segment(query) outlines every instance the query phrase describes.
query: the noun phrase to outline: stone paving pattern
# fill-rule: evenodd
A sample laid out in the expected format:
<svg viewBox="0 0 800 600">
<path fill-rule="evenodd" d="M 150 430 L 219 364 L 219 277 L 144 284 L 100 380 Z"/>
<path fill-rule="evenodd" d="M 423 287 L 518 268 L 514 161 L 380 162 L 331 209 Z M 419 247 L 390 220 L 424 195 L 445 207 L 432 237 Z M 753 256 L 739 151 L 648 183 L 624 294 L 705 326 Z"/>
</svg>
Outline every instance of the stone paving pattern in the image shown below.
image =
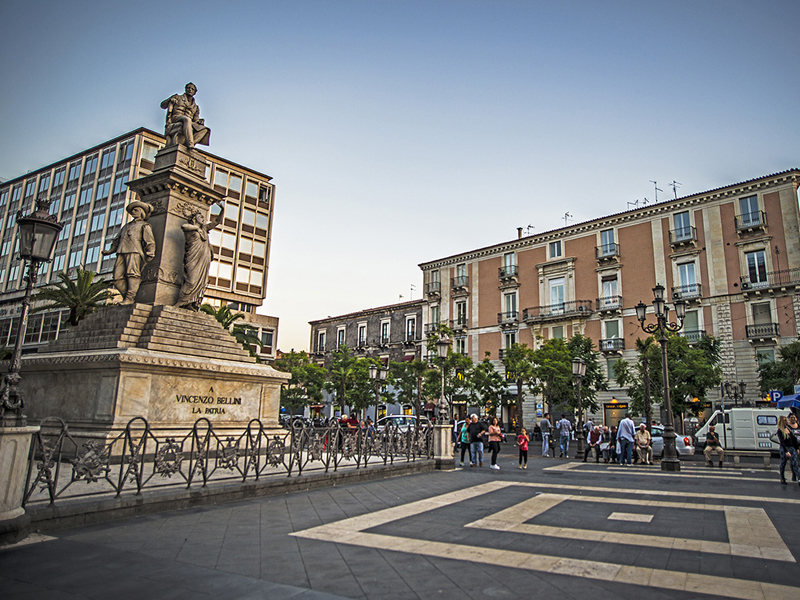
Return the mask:
<svg viewBox="0 0 800 600">
<path fill-rule="evenodd" d="M 100 525 L 50 532 L 32 543 L 0 549 L 0 597 L 10 600 L 29 598 L 257 598 L 334 599 L 523 598 L 640 599 L 728 597 L 727 580 L 741 588 L 742 580 L 791 586 L 761 597 L 800 597 L 800 568 L 796 562 L 558 537 L 464 527 L 530 499 L 536 492 L 608 496 L 591 488 L 613 489 L 620 498 L 640 500 L 642 505 L 567 500 L 526 523 L 616 533 L 653 534 L 728 543 L 724 512 L 701 509 L 706 505 L 763 507 L 793 557 L 800 557 L 800 536 L 796 535 L 800 503 L 800 485 L 780 486 L 776 472 L 757 469 L 706 469 L 699 460 L 685 462 L 683 474 L 664 474 L 656 467 L 623 468 L 550 459 L 532 459 L 528 470 L 518 470 L 511 454 L 501 454 L 501 471 L 473 468 L 400 477 L 145 516 Z M 707 594 L 589 578 L 582 573 L 547 572 L 464 560 L 473 548 L 560 557 L 721 577 L 718 593 Z M 401 539 L 457 544 L 457 551 L 445 557 L 397 550 L 400 545 L 375 548 L 298 537 L 291 534 L 483 485 L 494 482 L 520 483 L 376 526 L 365 531 Z M 653 515 L 651 522 L 608 520 L 613 513 Z M 692 503 L 697 509 L 646 506 L 647 501 Z M 695 497 L 691 494 L 721 494 L 723 499 Z M 758 530 L 741 534 L 759 540 Z M 741 497 L 765 498 L 765 501 L 745 501 Z M 653 494 L 631 494 L 635 491 L 652 490 Z"/>
</svg>

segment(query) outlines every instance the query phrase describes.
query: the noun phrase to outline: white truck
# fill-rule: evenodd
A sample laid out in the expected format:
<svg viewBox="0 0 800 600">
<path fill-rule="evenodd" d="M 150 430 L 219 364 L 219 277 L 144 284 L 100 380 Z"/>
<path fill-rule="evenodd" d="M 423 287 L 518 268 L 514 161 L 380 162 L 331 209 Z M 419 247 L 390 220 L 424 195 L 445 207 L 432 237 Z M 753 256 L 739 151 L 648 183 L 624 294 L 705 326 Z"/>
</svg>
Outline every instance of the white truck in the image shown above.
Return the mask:
<svg viewBox="0 0 800 600">
<path fill-rule="evenodd" d="M 778 444 L 771 442 L 770 436 L 777 431 L 778 417 L 787 415 L 788 410 L 772 408 L 731 408 L 723 411 L 717 409 L 709 419 L 696 433 L 698 447 L 704 447 L 709 426 L 713 425 L 724 449 L 745 450 L 766 450 L 774 452 L 779 452 Z"/>
</svg>

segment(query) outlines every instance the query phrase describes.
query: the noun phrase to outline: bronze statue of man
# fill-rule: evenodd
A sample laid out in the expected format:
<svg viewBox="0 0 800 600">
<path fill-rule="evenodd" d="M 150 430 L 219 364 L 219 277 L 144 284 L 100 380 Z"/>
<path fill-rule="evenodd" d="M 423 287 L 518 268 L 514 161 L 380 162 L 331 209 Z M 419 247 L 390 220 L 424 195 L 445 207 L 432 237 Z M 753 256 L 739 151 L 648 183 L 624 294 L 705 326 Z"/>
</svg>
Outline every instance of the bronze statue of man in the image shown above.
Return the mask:
<svg viewBox="0 0 800 600">
<path fill-rule="evenodd" d="M 204 125 L 204 120 L 199 117 L 200 113 L 199 108 L 194 99 L 197 89 L 193 83 L 189 82 L 185 87 L 185 93 L 172 95 L 161 103 L 161 108 L 167 110 L 165 127 L 166 145 L 171 146 L 181 143 L 192 149 L 196 144 L 209 145 L 210 139 L 210 129 Z"/>
<path fill-rule="evenodd" d="M 132 202 L 125 209 L 134 218 L 120 232 L 112 242 L 110 248 L 102 251 L 103 255 L 117 254 L 114 270 L 114 285 L 123 297 L 121 304 L 133 304 L 141 282 L 141 270 L 145 264 L 154 258 L 156 247 L 152 227 L 147 221 L 152 211 L 152 205 L 136 200 Z"/>
</svg>

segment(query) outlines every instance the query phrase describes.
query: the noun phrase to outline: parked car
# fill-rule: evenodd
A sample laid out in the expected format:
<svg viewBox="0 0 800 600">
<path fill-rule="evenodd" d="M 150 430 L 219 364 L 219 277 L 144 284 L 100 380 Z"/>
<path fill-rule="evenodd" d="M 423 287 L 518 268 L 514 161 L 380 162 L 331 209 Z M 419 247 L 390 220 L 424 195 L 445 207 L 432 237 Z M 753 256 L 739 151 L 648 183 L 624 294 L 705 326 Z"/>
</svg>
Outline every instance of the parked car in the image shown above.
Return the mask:
<svg viewBox="0 0 800 600">
<path fill-rule="evenodd" d="M 392 422 L 400 432 L 405 432 L 410 428 L 416 428 L 417 417 L 412 415 L 388 415 L 378 420 L 376 424 L 376 428 L 379 432 L 384 429 L 387 423 Z M 424 416 L 419 418 L 420 427 L 425 427 L 431 423 L 427 417 Z"/>
<path fill-rule="evenodd" d="M 695 446 L 694 441 L 691 436 L 684 436 L 676 435 L 675 441 L 677 451 L 679 456 L 691 456 L 695 454 Z M 654 457 L 663 457 L 664 443 L 663 437 L 664 426 L 654 425 L 651 428 L 651 432 Z"/>
</svg>

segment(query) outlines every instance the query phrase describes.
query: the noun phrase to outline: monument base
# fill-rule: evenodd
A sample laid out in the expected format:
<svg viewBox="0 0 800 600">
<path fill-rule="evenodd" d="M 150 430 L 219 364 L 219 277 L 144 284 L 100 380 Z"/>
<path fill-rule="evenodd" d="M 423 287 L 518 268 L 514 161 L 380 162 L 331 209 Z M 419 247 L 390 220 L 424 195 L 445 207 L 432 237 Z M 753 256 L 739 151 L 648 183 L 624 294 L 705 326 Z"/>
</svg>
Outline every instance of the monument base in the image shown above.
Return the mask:
<svg viewBox="0 0 800 600">
<path fill-rule="evenodd" d="M 31 520 L 22 507 L 22 503 L 25 487 L 30 447 L 32 436 L 39 431 L 39 427 L 0 427 L 0 543 L 15 543 L 25 538 L 29 533 Z"/>
</svg>

